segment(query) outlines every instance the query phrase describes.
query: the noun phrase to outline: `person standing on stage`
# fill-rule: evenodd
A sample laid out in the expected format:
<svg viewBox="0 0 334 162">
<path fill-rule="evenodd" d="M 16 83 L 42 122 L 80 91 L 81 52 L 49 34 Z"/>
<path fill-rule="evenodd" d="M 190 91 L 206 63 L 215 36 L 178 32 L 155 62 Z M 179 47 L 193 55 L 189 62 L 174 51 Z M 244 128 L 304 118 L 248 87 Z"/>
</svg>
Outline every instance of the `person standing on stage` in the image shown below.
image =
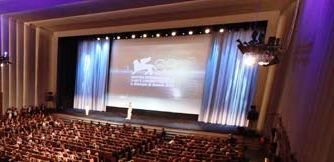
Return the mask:
<svg viewBox="0 0 334 162">
<path fill-rule="evenodd" d="M 257 122 L 259 115 L 259 114 L 256 110 L 256 106 L 254 105 L 252 105 L 250 110 L 247 115 L 248 124 L 248 128 L 251 130 L 256 130 Z"/>
<path fill-rule="evenodd" d="M 129 102 L 127 114 L 126 120 L 131 120 L 132 114 L 132 104 L 133 103 Z"/>
</svg>

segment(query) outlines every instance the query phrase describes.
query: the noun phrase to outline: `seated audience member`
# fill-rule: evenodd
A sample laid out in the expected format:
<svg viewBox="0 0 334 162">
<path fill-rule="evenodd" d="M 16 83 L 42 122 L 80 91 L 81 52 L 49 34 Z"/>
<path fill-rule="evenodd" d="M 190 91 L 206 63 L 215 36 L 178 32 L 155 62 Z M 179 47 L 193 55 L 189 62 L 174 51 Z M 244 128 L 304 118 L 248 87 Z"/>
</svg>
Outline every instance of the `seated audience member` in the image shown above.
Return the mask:
<svg viewBox="0 0 334 162">
<path fill-rule="evenodd" d="M 8 108 L 6 112 L 6 115 L 8 119 L 12 119 L 12 108 Z"/>
<path fill-rule="evenodd" d="M 177 162 L 182 161 L 186 162 L 217 161 L 233 161 L 237 162 L 242 160 L 244 156 L 242 145 L 231 134 L 228 138 L 222 139 L 218 138 L 167 134 L 164 128 L 160 131 L 143 127 L 137 127 L 125 124 L 122 126 L 76 120 L 57 119 L 48 114 L 44 114 L 43 108 L 39 107 L 30 106 L 25 110 L 21 110 L 21 113 L 12 113 L 19 111 L 15 108 L 11 108 L 6 111 L 7 115 L 12 114 L 16 118 L 5 118 L 0 120 L 0 161 L 66 161 L 70 162 L 89 161 L 95 162 L 100 161 L 109 161 L 113 162 L 120 161 L 165 161 Z"/>
<path fill-rule="evenodd" d="M 229 136 L 227 140 L 228 143 L 231 144 L 236 144 L 237 140 L 237 139 L 233 137 L 233 134 L 229 134 Z"/>
</svg>

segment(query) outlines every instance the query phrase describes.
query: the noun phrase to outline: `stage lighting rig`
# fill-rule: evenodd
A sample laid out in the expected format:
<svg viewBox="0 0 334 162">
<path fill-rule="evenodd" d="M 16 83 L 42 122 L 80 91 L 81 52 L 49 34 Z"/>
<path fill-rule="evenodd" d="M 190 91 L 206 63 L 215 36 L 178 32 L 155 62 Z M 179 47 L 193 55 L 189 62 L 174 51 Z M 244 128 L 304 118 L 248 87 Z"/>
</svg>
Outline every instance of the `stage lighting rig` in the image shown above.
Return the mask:
<svg viewBox="0 0 334 162">
<path fill-rule="evenodd" d="M 280 39 L 275 37 L 269 37 L 268 43 L 266 44 L 265 45 L 264 38 L 264 34 L 260 32 L 256 31 L 255 30 L 252 34 L 252 40 L 248 42 L 242 42 L 242 41 L 238 39 L 237 42 L 239 43 L 237 47 L 241 52 L 243 54 L 248 56 L 249 57 L 255 57 L 253 58 L 257 60 L 254 62 L 261 66 L 267 66 L 274 65 L 279 63 L 279 59 L 278 57 L 280 54 L 282 50 L 280 43 Z"/>
<path fill-rule="evenodd" d="M 0 66 L 3 67 L 4 65 L 13 64 L 9 61 L 9 57 L 7 52 L 5 52 L 1 55 L 0 56 Z"/>
</svg>

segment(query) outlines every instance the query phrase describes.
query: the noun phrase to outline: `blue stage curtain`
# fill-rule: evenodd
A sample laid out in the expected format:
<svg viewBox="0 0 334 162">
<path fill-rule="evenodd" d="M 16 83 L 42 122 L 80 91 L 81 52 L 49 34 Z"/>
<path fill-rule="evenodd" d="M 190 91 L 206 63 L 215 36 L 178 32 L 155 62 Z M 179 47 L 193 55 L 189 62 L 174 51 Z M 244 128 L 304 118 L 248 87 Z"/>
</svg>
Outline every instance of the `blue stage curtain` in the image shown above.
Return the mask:
<svg viewBox="0 0 334 162">
<path fill-rule="evenodd" d="M 243 56 L 237 47 L 237 39 L 248 42 L 251 38 L 252 30 L 243 31 L 245 30 L 238 31 L 230 31 L 222 33 L 214 33 L 212 44 L 211 54 L 209 55 L 204 88 L 204 94 L 201 112 L 199 115 L 199 121 L 209 123 L 213 123 L 236 126 L 246 126 L 246 113 L 252 102 L 256 85 L 257 69 L 257 65 L 251 66 L 245 65 Z"/>
<path fill-rule="evenodd" d="M 105 111 L 105 96 L 107 79 L 109 66 L 109 62 L 110 42 L 107 40 L 86 40 L 79 43 L 78 56 L 77 68 L 76 73 L 76 83 L 74 101 L 74 108 L 82 109 L 86 109 L 100 111 Z"/>
</svg>

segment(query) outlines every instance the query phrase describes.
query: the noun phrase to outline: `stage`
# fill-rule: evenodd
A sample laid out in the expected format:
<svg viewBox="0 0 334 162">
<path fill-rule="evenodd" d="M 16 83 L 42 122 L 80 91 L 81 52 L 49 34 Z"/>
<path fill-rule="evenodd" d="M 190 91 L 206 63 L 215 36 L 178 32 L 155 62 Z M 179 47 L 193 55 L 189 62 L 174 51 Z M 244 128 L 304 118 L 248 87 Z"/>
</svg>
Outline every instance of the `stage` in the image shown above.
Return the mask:
<svg viewBox="0 0 334 162">
<path fill-rule="evenodd" d="M 127 109 L 119 108 L 112 108 L 108 107 L 106 112 L 90 111 L 87 117 L 84 110 L 70 108 L 59 111 L 58 113 L 77 117 L 90 119 L 95 120 L 99 120 L 118 123 L 128 123 L 134 124 L 151 126 L 185 130 L 212 132 L 215 133 L 228 133 L 239 134 L 244 129 L 233 126 L 231 126 L 216 124 L 212 124 L 200 122 L 197 121 L 197 115 L 182 114 L 176 113 L 172 113 L 152 111 L 138 110 L 133 110 L 132 119 L 127 121 L 125 118 Z"/>
</svg>

